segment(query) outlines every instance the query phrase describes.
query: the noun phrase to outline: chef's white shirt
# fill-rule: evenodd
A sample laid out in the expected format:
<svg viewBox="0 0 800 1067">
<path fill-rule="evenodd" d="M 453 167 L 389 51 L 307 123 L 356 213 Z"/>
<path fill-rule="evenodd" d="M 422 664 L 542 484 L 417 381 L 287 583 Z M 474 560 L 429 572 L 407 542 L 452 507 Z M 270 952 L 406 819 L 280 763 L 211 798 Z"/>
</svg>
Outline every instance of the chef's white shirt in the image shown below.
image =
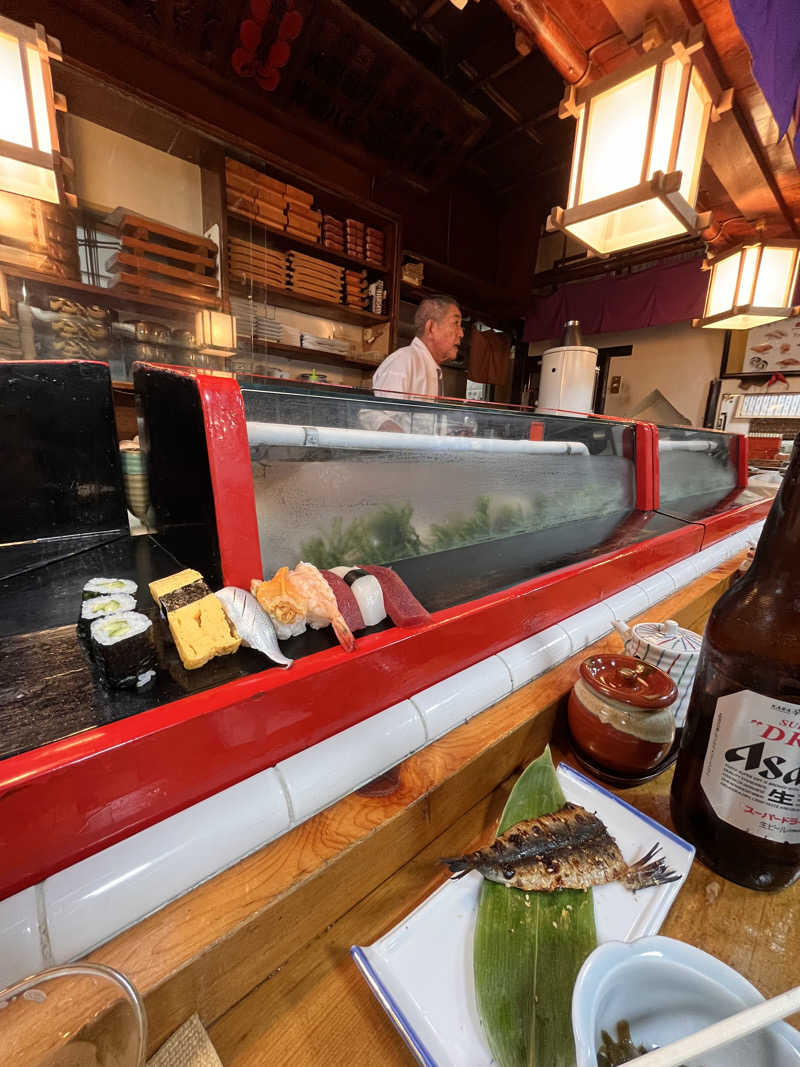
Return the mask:
<svg viewBox="0 0 800 1067">
<path fill-rule="evenodd" d="M 406 397 L 421 396 L 437 397 L 441 391 L 441 369 L 420 337 L 415 337 L 410 345 L 396 350 L 381 363 L 372 378 L 372 385 L 375 395 L 392 397 L 399 394 Z"/>
</svg>

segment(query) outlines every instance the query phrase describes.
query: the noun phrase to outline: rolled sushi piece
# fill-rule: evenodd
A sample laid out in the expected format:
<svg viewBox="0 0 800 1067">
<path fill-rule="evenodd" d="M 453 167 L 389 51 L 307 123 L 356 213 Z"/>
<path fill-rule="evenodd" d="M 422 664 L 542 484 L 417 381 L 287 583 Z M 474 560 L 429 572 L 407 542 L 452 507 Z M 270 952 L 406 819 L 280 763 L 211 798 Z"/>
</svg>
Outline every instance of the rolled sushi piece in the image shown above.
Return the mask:
<svg viewBox="0 0 800 1067">
<path fill-rule="evenodd" d="M 133 611 L 136 607 L 136 602 L 133 596 L 126 594 L 120 594 L 111 596 L 96 596 L 82 601 L 78 629 L 79 636 L 88 637 L 91 624 L 94 620 L 121 612 Z"/>
<path fill-rule="evenodd" d="M 243 644 L 262 653 L 275 663 L 285 668 L 291 667 L 293 661 L 282 653 L 279 647 L 275 628 L 270 617 L 253 595 L 238 587 L 225 587 L 215 594 L 222 604 L 223 610 L 241 638 Z"/>
<path fill-rule="evenodd" d="M 101 675 L 106 684 L 114 688 L 143 688 L 155 679 L 156 659 L 151 620 L 145 615 L 131 610 L 100 617 L 91 623 L 90 636 L 93 654 Z"/>
<path fill-rule="evenodd" d="M 135 597 L 137 592 L 137 583 L 131 580 L 116 578 L 93 578 L 85 583 L 82 593 L 82 601 L 102 596 L 126 595 Z"/>
<path fill-rule="evenodd" d="M 365 628 L 376 625 L 385 619 L 387 614 L 384 602 L 383 592 L 377 578 L 363 569 L 350 567 L 336 567 L 331 569 L 331 573 L 340 577 L 350 588 L 357 602 Z"/>
</svg>

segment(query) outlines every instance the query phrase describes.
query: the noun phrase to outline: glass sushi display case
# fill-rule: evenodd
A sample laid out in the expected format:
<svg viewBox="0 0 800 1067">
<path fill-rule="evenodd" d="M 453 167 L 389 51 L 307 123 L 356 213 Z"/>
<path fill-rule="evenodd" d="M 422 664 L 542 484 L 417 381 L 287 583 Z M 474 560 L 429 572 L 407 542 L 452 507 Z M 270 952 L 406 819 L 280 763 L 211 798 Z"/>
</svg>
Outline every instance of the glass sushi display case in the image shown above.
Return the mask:
<svg viewBox="0 0 800 1067">
<path fill-rule="evenodd" d="M 132 535 L 128 527 L 107 364 L 87 362 L 30 362 L 0 364 L 0 433 L 4 453 L 15 458 L 0 474 L 7 501 L 0 552 L 0 818 L 27 829 L 11 841 L 0 884 L 5 896 L 308 747 L 700 550 L 706 532 L 702 524 L 659 506 L 659 467 L 671 477 L 673 458 L 652 425 L 604 418 L 569 418 L 462 402 L 393 400 L 363 392 L 253 378 L 222 377 L 142 363 L 133 372 L 151 503 L 149 530 Z M 699 452 L 706 467 L 675 477 L 688 497 L 723 491 L 721 435 L 711 435 L 718 452 Z"/>
<path fill-rule="evenodd" d="M 723 536 L 736 527 L 731 525 L 749 511 L 759 511 L 764 497 L 747 489 L 748 471 L 748 444 L 746 436 L 705 429 L 665 426 L 658 426 L 659 507 L 662 513 L 681 519 L 702 524 L 706 532 L 705 545 Z"/>
</svg>

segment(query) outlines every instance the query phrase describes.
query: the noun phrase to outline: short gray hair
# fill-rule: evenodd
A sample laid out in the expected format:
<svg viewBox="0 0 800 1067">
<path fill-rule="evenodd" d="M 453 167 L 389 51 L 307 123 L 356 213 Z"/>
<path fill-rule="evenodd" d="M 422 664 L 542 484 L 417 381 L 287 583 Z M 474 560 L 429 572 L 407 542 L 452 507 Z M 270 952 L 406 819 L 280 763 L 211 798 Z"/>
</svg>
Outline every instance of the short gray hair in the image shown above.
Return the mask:
<svg viewBox="0 0 800 1067">
<path fill-rule="evenodd" d="M 460 308 L 455 298 L 445 294 L 437 294 L 423 298 L 416 311 L 414 317 L 415 336 L 419 337 L 423 336 L 427 322 L 432 319 L 437 324 L 441 322 L 451 307 Z"/>
</svg>

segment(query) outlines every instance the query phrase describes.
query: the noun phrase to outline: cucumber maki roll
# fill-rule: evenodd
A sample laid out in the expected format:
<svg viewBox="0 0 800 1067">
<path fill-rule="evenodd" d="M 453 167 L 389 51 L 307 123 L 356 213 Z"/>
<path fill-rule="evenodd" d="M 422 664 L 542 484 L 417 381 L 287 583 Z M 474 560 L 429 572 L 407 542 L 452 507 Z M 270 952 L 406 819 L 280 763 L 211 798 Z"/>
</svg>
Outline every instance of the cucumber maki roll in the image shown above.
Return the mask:
<svg viewBox="0 0 800 1067">
<path fill-rule="evenodd" d="M 133 611 L 136 607 L 136 601 L 132 596 L 124 594 L 117 595 L 92 597 L 81 602 L 81 610 L 78 625 L 78 634 L 83 637 L 88 637 L 91 623 L 95 620 L 115 613 Z"/>
<path fill-rule="evenodd" d="M 151 620 L 143 614 L 133 611 L 125 611 L 99 618 L 92 622 L 90 630 L 92 651 L 103 680 L 112 688 L 142 688 L 155 678 L 156 658 Z"/>
<path fill-rule="evenodd" d="M 137 583 L 130 580 L 117 578 L 93 578 L 84 585 L 82 592 L 82 600 L 90 599 L 103 596 L 113 596 L 122 594 L 135 597 L 137 590 Z"/>
</svg>

